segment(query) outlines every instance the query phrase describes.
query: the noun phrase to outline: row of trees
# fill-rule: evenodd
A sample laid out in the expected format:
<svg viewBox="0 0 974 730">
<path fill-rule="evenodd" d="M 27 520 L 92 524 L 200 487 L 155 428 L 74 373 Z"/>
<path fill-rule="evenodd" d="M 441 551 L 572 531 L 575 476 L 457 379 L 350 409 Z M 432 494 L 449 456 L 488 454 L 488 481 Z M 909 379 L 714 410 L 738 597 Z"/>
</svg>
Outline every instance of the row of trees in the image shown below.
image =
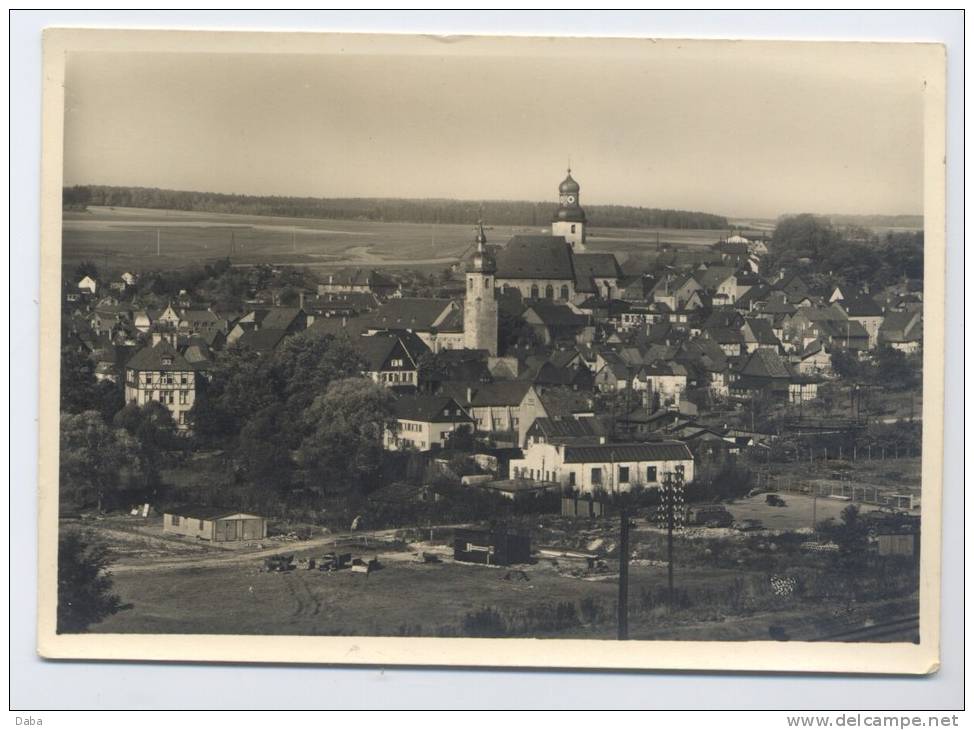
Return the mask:
<svg viewBox="0 0 974 730">
<path fill-rule="evenodd" d="M 471 224 L 482 218 L 496 225 L 549 225 L 556 208 L 554 204 L 525 201 L 470 201 L 437 199 L 347 198 L 332 199 L 301 197 L 259 196 L 112 186 L 72 186 L 63 189 L 63 206 L 70 209 L 83 209 L 89 205 L 116 207 L 137 207 L 207 212 L 335 219 L 359 219 L 388 222 Z M 660 227 L 684 229 L 725 229 L 729 226 L 726 217 L 700 212 L 611 205 L 594 205 L 586 208 L 590 223 L 595 226 L 616 227 Z"/>
<path fill-rule="evenodd" d="M 905 279 L 923 279 L 923 231 L 888 232 L 883 238 L 858 228 L 837 227 L 826 218 L 805 214 L 780 219 L 774 231 L 766 264 L 768 272 L 782 267 L 802 270 L 813 277 L 811 282 L 813 286 L 818 280 L 824 286 L 836 283 L 837 278 L 858 286 L 865 284 L 881 287 Z"/>
</svg>

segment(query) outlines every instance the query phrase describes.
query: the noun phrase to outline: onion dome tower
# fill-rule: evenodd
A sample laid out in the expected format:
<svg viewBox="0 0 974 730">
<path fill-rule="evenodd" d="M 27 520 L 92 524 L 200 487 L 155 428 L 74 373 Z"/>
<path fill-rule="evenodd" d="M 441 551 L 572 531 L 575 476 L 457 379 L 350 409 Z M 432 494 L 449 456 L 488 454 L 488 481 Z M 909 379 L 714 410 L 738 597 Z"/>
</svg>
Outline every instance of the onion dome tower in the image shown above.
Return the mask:
<svg viewBox="0 0 974 730">
<path fill-rule="evenodd" d="M 576 252 L 585 250 L 585 234 L 586 220 L 585 213 L 580 204 L 580 185 L 572 178 L 570 166 L 564 179 L 559 186 L 559 207 L 552 222 L 552 235 L 564 237 Z"/>
</svg>

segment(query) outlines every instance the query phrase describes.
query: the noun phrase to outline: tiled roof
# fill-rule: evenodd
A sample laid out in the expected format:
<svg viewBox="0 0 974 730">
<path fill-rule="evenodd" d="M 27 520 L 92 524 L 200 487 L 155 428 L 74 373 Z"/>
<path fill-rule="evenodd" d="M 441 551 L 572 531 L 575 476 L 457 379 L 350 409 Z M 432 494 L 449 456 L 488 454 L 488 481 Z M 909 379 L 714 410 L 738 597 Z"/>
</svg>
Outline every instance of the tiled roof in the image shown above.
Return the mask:
<svg viewBox="0 0 974 730">
<path fill-rule="evenodd" d="M 300 308 L 292 307 L 275 307 L 268 310 L 260 322 L 261 329 L 270 329 L 285 330 L 291 327 L 302 311 Z"/>
<path fill-rule="evenodd" d="M 786 363 L 776 352 L 765 349 L 757 349 L 749 356 L 740 370 L 741 376 L 749 376 L 757 378 L 790 378 L 792 374 Z"/>
<path fill-rule="evenodd" d="M 192 371 L 194 367 L 166 341 L 162 340 L 153 347 L 146 347 L 140 350 L 126 363 L 126 367 L 133 370 L 142 371 Z"/>
<path fill-rule="evenodd" d="M 599 463 L 653 461 L 692 461 L 693 457 L 688 446 L 684 443 L 672 441 L 663 441 L 650 443 L 628 443 L 568 446 L 564 447 L 564 463 Z"/>
<path fill-rule="evenodd" d="M 849 301 L 844 301 L 839 304 L 846 312 L 849 317 L 879 317 L 883 316 L 883 309 L 875 300 L 868 296 L 861 296 Z"/>
<path fill-rule="evenodd" d="M 443 327 L 446 321 L 434 325 L 448 309 L 455 306 L 453 300 L 429 298 L 407 298 L 403 298 L 390 300 L 373 313 L 362 318 L 363 322 L 371 329 L 407 329 L 419 331 L 430 331 L 435 325 L 439 330 L 451 331 Z M 462 311 L 460 311 L 460 321 L 462 329 Z M 447 320 L 451 319 L 448 315 Z"/>
<path fill-rule="evenodd" d="M 398 419 L 426 422 L 464 422 L 472 420 L 455 400 L 449 396 L 433 395 L 414 395 L 410 396 L 403 396 L 395 400 L 393 404 L 393 412 Z"/>
<path fill-rule="evenodd" d="M 262 327 L 260 330 L 251 330 L 247 331 L 236 341 L 235 345 L 241 347 L 247 347 L 259 353 L 266 353 L 272 351 L 277 347 L 287 334 L 286 330 L 280 329 L 274 329 Z"/>
<path fill-rule="evenodd" d="M 535 235 L 515 235 L 504 248 L 500 249 L 496 257 L 496 278 L 507 279 L 542 279 L 575 280 L 571 248 L 563 236 Z"/>
</svg>

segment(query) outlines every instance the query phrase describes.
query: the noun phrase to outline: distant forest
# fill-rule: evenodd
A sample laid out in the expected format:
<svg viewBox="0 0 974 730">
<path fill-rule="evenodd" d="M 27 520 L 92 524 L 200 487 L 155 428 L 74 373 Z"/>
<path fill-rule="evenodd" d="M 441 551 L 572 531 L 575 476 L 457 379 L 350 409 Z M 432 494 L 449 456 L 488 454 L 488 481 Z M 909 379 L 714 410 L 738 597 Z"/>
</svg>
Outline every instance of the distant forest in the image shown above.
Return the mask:
<svg viewBox="0 0 974 730">
<path fill-rule="evenodd" d="M 170 190 L 150 188 L 85 185 L 63 188 L 63 206 L 67 209 L 82 210 L 87 206 L 129 207 L 272 216 L 419 223 L 470 224 L 481 218 L 493 225 L 547 226 L 557 208 L 555 204 L 524 201 L 472 201 L 437 199 L 346 198 L 310 198 L 242 195 Z M 730 225 L 725 217 L 699 212 L 612 205 L 585 205 L 588 223 L 593 226 L 628 228 L 657 227 L 680 229 L 726 229 Z"/>
</svg>

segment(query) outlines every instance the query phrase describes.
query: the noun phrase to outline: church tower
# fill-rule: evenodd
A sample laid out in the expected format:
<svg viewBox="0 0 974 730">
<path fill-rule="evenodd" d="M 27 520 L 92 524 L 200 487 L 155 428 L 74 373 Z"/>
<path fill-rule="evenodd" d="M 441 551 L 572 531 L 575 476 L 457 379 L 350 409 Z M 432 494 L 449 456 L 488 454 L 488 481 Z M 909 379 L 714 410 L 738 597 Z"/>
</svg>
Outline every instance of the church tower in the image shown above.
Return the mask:
<svg viewBox="0 0 974 730">
<path fill-rule="evenodd" d="M 578 252 L 585 251 L 585 244 L 586 236 L 585 232 L 586 220 L 584 211 L 581 207 L 579 198 L 580 186 L 571 176 L 571 169 L 569 166 L 567 176 L 559 186 L 559 206 L 552 223 L 552 236 L 563 236 L 571 245 L 574 251 Z"/>
<path fill-rule="evenodd" d="M 483 225 L 481 222 L 476 239 L 477 247 L 466 273 L 466 291 L 464 305 L 464 340 L 465 348 L 487 350 L 490 356 L 496 356 L 498 345 L 498 306 L 495 294 L 495 263 L 486 246 L 487 240 Z"/>
</svg>

